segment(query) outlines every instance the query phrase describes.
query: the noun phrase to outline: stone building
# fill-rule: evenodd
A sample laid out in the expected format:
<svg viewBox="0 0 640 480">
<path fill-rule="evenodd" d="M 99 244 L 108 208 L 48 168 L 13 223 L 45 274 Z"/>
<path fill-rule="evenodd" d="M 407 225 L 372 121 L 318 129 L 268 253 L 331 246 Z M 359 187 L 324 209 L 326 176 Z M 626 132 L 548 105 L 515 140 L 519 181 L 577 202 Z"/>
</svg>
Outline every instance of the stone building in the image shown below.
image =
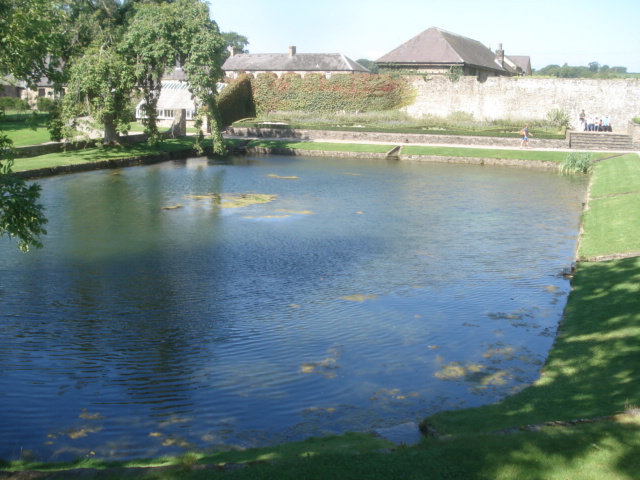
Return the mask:
<svg viewBox="0 0 640 480">
<path fill-rule="evenodd" d="M 531 75 L 531 70 L 529 57 L 523 56 L 506 56 L 501 44 L 495 53 L 478 41 L 435 27 L 431 27 L 375 61 L 380 68 L 381 73 L 392 71 L 415 75 L 447 74 L 457 67 L 463 76 L 476 76 L 481 82 L 492 76 L 508 76 Z"/>
<path fill-rule="evenodd" d="M 304 76 L 309 73 L 319 73 L 324 75 L 328 78 L 335 74 L 370 74 L 369 70 L 342 54 L 336 53 L 296 53 L 296 46 L 290 46 L 288 54 L 237 54 L 232 47 L 231 56 L 227 59 L 222 68 L 228 78 L 236 78 L 242 73 L 257 75 L 261 73 L 273 72 L 279 77 L 286 73 L 294 73 Z"/>
</svg>

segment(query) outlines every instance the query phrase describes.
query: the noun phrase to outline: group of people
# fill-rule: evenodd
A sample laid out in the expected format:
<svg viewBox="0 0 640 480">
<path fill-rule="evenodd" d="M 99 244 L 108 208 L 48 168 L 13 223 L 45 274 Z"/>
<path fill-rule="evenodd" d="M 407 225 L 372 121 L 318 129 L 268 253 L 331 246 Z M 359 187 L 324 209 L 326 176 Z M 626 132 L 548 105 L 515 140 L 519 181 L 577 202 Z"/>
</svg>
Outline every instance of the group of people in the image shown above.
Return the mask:
<svg viewBox="0 0 640 480">
<path fill-rule="evenodd" d="M 612 132 L 611 121 L 610 116 L 606 115 L 602 117 L 592 116 L 587 117 L 584 110 L 582 110 L 579 116 L 579 130 L 582 131 L 605 132 Z"/>
</svg>

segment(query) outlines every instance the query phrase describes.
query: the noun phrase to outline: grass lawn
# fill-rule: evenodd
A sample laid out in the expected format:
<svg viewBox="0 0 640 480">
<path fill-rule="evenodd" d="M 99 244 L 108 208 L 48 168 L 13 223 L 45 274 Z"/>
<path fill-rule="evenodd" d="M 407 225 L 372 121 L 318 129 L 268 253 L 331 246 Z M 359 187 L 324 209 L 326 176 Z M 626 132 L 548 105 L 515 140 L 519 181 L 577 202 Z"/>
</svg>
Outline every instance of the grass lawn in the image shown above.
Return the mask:
<svg viewBox="0 0 640 480">
<path fill-rule="evenodd" d="M 627 154 L 620 157 L 605 160 L 596 164 L 590 192 L 591 198 L 597 198 L 627 193 L 640 193 L 640 157 L 636 154 Z"/>
<path fill-rule="evenodd" d="M 632 194 L 625 194 L 613 197 L 608 197 L 593 199 L 589 202 L 589 207 L 583 214 L 582 220 L 584 232 L 582 236 L 579 252 L 579 259 L 588 259 L 603 255 L 610 255 L 618 253 L 627 253 L 640 252 L 640 211 L 640 192 Z"/>
<path fill-rule="evenodd" d="M 46 117 L 43 115 L 38 115 L 37 130 L 31 130 L 23 119 L 10 121 L 6 120 L 0 123 L 0 128 L 7 137 L 13 141 L 15 147 L 40 144 L 50 142 L 50 135 L 45 125 Z M 11 116 L 10 118 L 14 118 L 16 116 Z"/>
<path fill-rule="evenodd" d="M 581 245 L 578 253 L 580 259 L 587 259 L 602 255 L 610 255 L 620 253 L 640 252 L 640 183 L 640 157 L 636 154 L 628 154 L 623 156 L 605 160 L 596 164 L 593 174 L 590 195 L 591 199 L 582 219 L 584 232 L 581 239 Z"/>
</svg>

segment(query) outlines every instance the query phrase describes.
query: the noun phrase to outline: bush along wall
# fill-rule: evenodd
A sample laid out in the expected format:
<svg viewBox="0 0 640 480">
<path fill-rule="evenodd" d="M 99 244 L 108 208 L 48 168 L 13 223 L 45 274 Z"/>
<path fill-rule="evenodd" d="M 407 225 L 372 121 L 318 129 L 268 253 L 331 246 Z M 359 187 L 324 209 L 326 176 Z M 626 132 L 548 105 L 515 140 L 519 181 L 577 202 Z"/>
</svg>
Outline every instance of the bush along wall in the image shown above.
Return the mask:
<svg viewBox="0 0 640 480">
<path fill-rule="evenodd" d="M 257 115 L 263 115 L 275 111 L 304 111 L 310 113 L 324 114 L 342 111 L 379 111 L 395 109 L 411 103 L 414 97 L 413 90 L 409 83 L 403 78 L 394 78 L 388 75 L 334 75 L 328 79 L 322 74 L 309 74 L 303 77 L 297 74 L 286 74 L 279 78 L 275 74 L 265 73 L 252 80 L 253 94 Z"/>
<path fill-rule="evenodd" d="M 227 127 L 237 120 L 256 116 L 256 110 L 252 93 L 251 78 L 245 75 L 230 83 L 226 87 L 221 90 L 217 101 L 223 127 Z"/>
</svg>

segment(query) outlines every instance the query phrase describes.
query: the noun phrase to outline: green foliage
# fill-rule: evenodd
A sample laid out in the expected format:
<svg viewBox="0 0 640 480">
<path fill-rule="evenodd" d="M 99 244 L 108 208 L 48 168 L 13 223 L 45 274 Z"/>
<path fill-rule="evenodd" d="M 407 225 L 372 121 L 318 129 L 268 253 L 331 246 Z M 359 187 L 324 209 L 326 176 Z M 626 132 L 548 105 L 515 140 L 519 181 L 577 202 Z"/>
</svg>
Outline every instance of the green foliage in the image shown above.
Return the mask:
<svg viewBox="0 0 640 480">
<path fill-rule="evenodd" d="M 412 98 L 412 92 L 407 82 L 403 79 L 395 79 L 388 75 L 334 75 L 328 79 L 322 74 L 309 74 L 303 78 L 294 74 L 284 75 L 278 79 L 275 74 L 260 74 L 252 82 L 257 115 L 262 115 L 276 111 L 303 111 L 314 114 L 324 114 L 342 111 L 374 111 L 395 109 L 409 103 Z"/>
<path fill-rule="evenodd" d="M 29 106 L 28 102 L 22 99 L 13 97 L 0 97 L 0 110 L 4 111 L 9 110 L 16 110 L 20 112 L 24 111 L 29 110 Z"/>
<path fill-rule="evenodd" d="M 58 2 L 47 0 L 1 0 L 0 5 L 0 77 L 9 74 L 32 85 L 39 81 L 41 76 L 46 76 L 55 81 L 60 80 L 59 59 L 64 48 L 64 36 L 62 24 L 63 11 Z"/>
<path fill-rule="evenodd" d="M 608 65 L 601 65 L 597 62 L 590 62 L 588 66 L 570 66 L 566 63 L 562 66 L 554 64 L 548 65 L 539 70 L 532 72 L 536 76 L 543 76 L 559 78 L 589 78 L 602 79 L 625 78 L 630 78 L 632 75 L 627 73 L 627 68 L 620 66 L 609 67 Z"/>
<path fill-rule="evenodd" d="M 225 43 L 225 49 L 222 55 L 223 64 L 230 55 L 230 48 L 233 47 L 236 49 L 236 54 L 245 53 L 249 53 L 246 47 L 249 43 L 249 42 L 246 36 L 241 35 L 236 32 L 230 31 L 232 32 L 220 32 L 223 38 Z"/>
<path fill-rule="evenodd" d="M 113 48 L 89 48 L 83 56 L 75 60 L 71 65 L 67 93 L 64 98 L 63 118 L 72 121 L 71 127 L 75 129 L 76 125 L 75 117 L 80 114 L 90 115 L 102 123 L 105 130 L 104 140 L 108 143 L 115 141 L 118 133 L 124 133 L 128 132 L 129 123 L 133 120 L 131 113 L 131 93 L 136 84 L 133 66 Z"/>
<path fill-rule="evenodd" d="M 551 109 L 547 114 L 547 120 L 552 124 L 560 128 L 565 127 L 569 127 L 571 120 L 570 115 L 563 109 Z"/>
<path fill-rule="evenodd" d="M 42 205 L 37 203 L 40 196 L 41 187 L 34 183 L 29 185 L 22 179 L 15 176 L 12 171 L 13 161 L 13 149 L 12 142 L 0 129 L 0 237 L 5 235 L 18 240 L 18 248 L 25 253 L 30 247 L 43 248 L 39 236 L 47 233 L 43 227 L 47 221 L 44 215 Z"/>
<path fill-rule="evenodd" d="M 634 123 L 636 124 L 640 124 L 640 117 L 634 117 L 633 120 Z"/>
<path fill-rule="evenodd" d="M 464 74 L 463 68 L 459 66 L 451 66 L 448 72 L 444 73 L 444 76 L 448 78 L 452 83 L 458 82 L 460 79 Z"/>
<path fill-rule="evenodd" d="M 49 112 L 54 108 L 55 100 L 52 99 L 47 97 L 38 97 L 38 98 L 36 102 L 36 107 L 39 112 Z"/>
<path fill-rule="evenodd" d="M 356 61 L 356 62 L 369 70 L 372 74 L 376 74 L 380 73 L 379 69 L 380 70 L 378 65 L 373 61 L 367 59 L 361 58 Z"/>
<path fill-rule="evenodd" d="M 586 174 L 591 172 L 593 168 L 593 163 L 592 154 L 584 152 L 573 152 L 568 154 L 566 158 L 559 166 L 559 170 L 561 174 L 569 174 L 582 173 Z"/>
<path fill-rule="evenodd" d="M 221 118 L 221 124 L 225 127 L 230 125 L 235 121 L 246 118 L 255 116 L 255 105 L 253 101 L 251 85 L 251 79 L 246 76 L 242 76 L 235 81 L 229 83 L 219 94 L 217 103 Z"/>
<path fill-rule="evenodd" d="M 201 126 L 205 117 L 210 125 L 215 146 L 221 153 L 225 150 L 219 130 L 219 116 L 215 99 L 217 94 L 216 84 L 222 77 L 222 53 L 226 45 L 216 23 L 210 20 L 208 5 L 200 0 L 178 0 L 170 3 L 142 3 L 137 5 L 119 48 L 121 53 L 134 65 L 136 82 L 142 92 L 146 117 L 143 121 L 150 138 L 158 139 L 156 107 L 161 88 L 161 80 L 167 68 L 173 67 L 178 60 L 186 74 L 190 91 L 193 95 L 196 105 L 196 124 Z"/>
</svg>

